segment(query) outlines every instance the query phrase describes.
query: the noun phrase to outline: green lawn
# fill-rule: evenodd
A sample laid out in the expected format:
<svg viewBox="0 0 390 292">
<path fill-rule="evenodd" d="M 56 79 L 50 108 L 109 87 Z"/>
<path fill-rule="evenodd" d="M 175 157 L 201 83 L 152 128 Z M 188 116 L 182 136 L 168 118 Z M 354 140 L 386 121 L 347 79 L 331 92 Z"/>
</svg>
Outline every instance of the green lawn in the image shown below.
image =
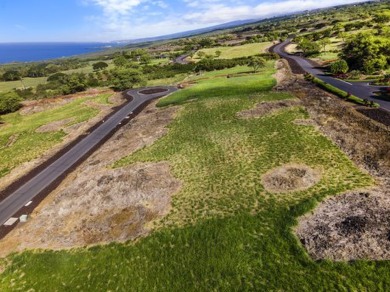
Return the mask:
<svg viewBox="0 0 390 292">
<path fill-rule="evenodd" d="M 182 189 L 174 197 L 170 213 L 156 225 L 158 229 L 147 237 L 134 242 L 62 251 L 44 251 L 26 252 L 9 256 L 10 265 L 2 275 L 0 291 L 138 291 L 245 291 L 249 290 L 268 291 L 350 291 L 385 290 L 390 284 L 390 264 L 386 262 L 357 261 L 349 263 L 311 260 L 291 231 L 299 216 L 313 209 L 315 205 L 326 197 L 373 184 L 372 178 L 360 171 L 336 146 L 313 127 L 295 125 L 293 120 L 308 118 L 307 112 L 301 107 L 288 108 L 261 118 L 241 119 L 236 116 L 238 112 L 251 108 L 258 102 L 293 98 L 290 94 L 270 91 L 275 82 L 272 78 L 273 64 L 269 64 L 260 75 L 231 78 L 214 76 L 215 72 L 207 74 L 192 87 L 176 93 L 160 101 L 159 105 L 182 104 L 180 114 L 170 126 L 168 134 L 153 145 L 117 162 L 116 167 L 147 161 L 169 161 L 173 174 L 182 181 Z M 261 184 L 260 176 L 273 168 L 291 162 L 306 164 L 322 171 L 322 179 L 318 184 L 305 191 L 283 194 L 269 194 Z M 237 73 L 237 68 L 230 70 Z"/>
<path fill-rule="evenodd" d="M 217 51 L 221 51 L 222 53 L 219 59 L 230 59 L 242 57 L 251 56 L 265 52 L 267 48 L 269 48 L 274 43 L 270 42 L 266 42 L 262 43 L 256 43 L 230 47 L 224 47 L 224 46 L 212 48 L 205 49 L 199 50 L 209 55 L 215 55 L 216 50 Z M 197 53 L 195 53 L 194 58 L 194 60 L 197 60 Z"/>
<path fill-rule="evenodd" d="M 107 98 L 112 94 L 103 94 L 99 96 L 91 98 L 80 98 L 66 105 L 53 109 L 29 115 L 22 115 L 18 112 L 1 116 L 1 119 L 5 124 L 0 127 L 0 177 L 4 176 L 17 166 L 38 157 L 46 151 L 61 141 L 67 135 L 63 130 L 47 133 L 37 133 L 36 129 L 43 125 L 56 121 L 73 118 L 69 125 L 85 121 L 95 116 L 99 111 L 84 104 L 85 101 L 90 100 L 104 104 L 109 102 Z M 11 146 L 8 142 L 14 140 Z"/>
</svg>

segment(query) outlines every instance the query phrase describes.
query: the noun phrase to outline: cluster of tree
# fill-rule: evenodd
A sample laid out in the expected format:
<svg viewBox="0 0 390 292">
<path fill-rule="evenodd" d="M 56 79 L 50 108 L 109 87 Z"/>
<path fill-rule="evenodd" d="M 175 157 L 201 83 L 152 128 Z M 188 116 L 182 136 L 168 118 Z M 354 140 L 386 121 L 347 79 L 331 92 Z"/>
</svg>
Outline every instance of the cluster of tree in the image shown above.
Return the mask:
<svg viewBox="0 0 390 292">
<path fill-rule="evenodd" d="M 297 48 L 302 51 L 305 56 L 314 56 L 319 54 L 321 49 L 320 45 L 317 43 L 310 40 L 306 38 L 301 38 L 297 40 L 298 42 Z"/>
<path fill-rule="evenodd" d="M 53 62 L 45 63 L 36 63 L 25 65 L 18 65 L 13 68 L 8 69 L 0 76 L 1 80 L 6 81 L 12 81 L 19 80 L 26 77 L 34 78 L 41 77 L 45 77 L 55 73 L 68 70 L 81 68 L 86 66 L 88 62 L 83 62 L 77 59 L 67 59 L 65 60 L 61 60 Z"/>
<path fill-rule="evenodd" d="M 270 53 L 266 53 L 262 54 L 259 54 L 255 56 L 230 59 L 219 59 L 217 60 L 208 58 L 204 59 L 197 63 L 194 69 L 196 72 L 203 71 L 211 71 L 232 68 L 236 66 L 242 66 L 247 65 L 251 67 L 256 71 L 265 64 L 266 60 L 274 59 L 278 59 L 280 57 L 276 54 Z"/>
<path fill-rule="evenodd" d="M 155 65 L 151 65 L 145 66 L 142 68 L 142 72 L 146 77 L 149 80 L 153 80 L 158 79 L 175 77 L 176 75 L 183 74 L 193 71 L 196 65 L 191 63 L 192 64 L 181 64 L 171 63 L 173 64 L 168 64 L 164 66 Z"/>
<path fill-rule="evenodd" d="M 370 34 L 360 33 L 352 37 L 348 38 L 343 46 L 340 57 L 346 61 L 351 69 L 355 70 L 359 70 L 364 72 L 370 74 L 376 71 L 387 69 L 390 64 L 390 39 L 374 36 Z"/>
<path fill-rule="evenodd" d="M 146 50 L 142 49 L 137 49 L 129 52 L 123 51 L 125 52 L 118 53 L 114 56 L 113 61 L 114 65 L 117 67 L 133 67 L 134 63 L 143 64 L 148 64 L 150 63 L 152 58 L 150 54 Z"/>
</svg>

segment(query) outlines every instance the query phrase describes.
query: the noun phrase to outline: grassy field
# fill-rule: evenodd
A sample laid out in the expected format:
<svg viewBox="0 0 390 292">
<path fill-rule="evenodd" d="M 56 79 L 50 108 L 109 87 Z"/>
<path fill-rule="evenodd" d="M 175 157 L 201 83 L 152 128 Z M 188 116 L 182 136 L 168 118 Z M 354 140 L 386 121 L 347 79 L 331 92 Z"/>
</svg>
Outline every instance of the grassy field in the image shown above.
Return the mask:
<svg viewBox="0 0 390 292">
<path fill-rule="evenodd" d="M 31 87 L 35 88 L 37 85 L 46 83 L 47 77 L 41 77 L 39 78 L 23 78 L 23 83 L 20 81 L 1 81 L 0 84 L 0 92 L 7 92 L 11 91 L 16 88 L 17 89 L 25 87 Z"/>
<path fill-rule="evenodd" d="M 103 94 L 99 96 L 90 98 L 83 98 L 77 99 L 63 106 L 50 110 L 28 115 L 22 115 L 18 112 L 1 116 L 1 120 L 5 123 L 0 128 L 0 177 L 4 176 L 17 166 L 23 163 L 31 160 L 37 157 L 61 141 L 67 134 L 62 130 L 53 132 L 43 133 L 37 133 L 36 129 L 43 125 L 46 125 L 55 121 L 59 121 L 67 119 L 73 119 L 67 124 L 70 125 L 85 121 L 95 116 L 99 111 L 84 104 L 88 100 L 92 100 L 99 103 L 107 104 L 109 94 Z"/>
<path fill-rule="evenodd" d="M 374 182 L 369 176 L 361 172 L 336 146 L 313 127 L 294 125 L 293 120 L 308 118 L 307 112 L 301 107 L 288 108 L 260 118 L 242 119 L 237 117 L 238 112 L 249 109 L 259 102 L 293 98 L 289 94 L 270 91 L 275 82 L 271 77 L 274 65 L 270 64 L 258 75 L 230 78 L 219 76 L 215 72 L 204 74 L 198 84 L 163 99 L 158 105 L 182 104 L 180 114 L 169 127 L 169 133 L 155 144 L 117 162 L 115 166 L 119 167 L 141 161 L 168 161 L 172 167 L 173 174 L 183 182 L 182 190 L 173 198 L 172 210 L 166 217 L 156 224 L 157 230 L 147 237 L 134 242 L 67 251 L 36 251 L 8 256 L 9 266 L 1 276 L 0 291 L 160 291 L 244 291 L 248 290 L 271 291 L 334 291 L 385 290 L 390 284 L 389 263 L 360 261 L 350 263 L 323 261 L 315 262 L 309 258 L 291 230 L 297 221 L 297 217 L 313 209 L 315 205 L 326 197 L 335 195 L 345 191 L 370 185 Z M 269 194 L 260 183 L 261 175 L 273 168 L 292 162 L 306 164 L 321 171 L 323 179 L 309 190 L 283 194 Z M 238 73 L 239 68 L 234 68 L 229 73 Z"/>
<path fill-rule="evenodd" d="M 266 49 L 272 46 L 272 42 L 263 42 L 265 43 L 260 43 L 248 44 L 239 46 L 227 47 L 218 47 L 199 50 L 209 55 L 215 55 L 216 50 L 217 51 L 221 51 L 222 52 L 219 58 L 220 59 L 230 59 L 242 57 L 251 56 L 258 54 L 263 53 L 267 50 Z M 194 56 L 194 61 L 198 60 L 197 52 Z"/>
</svg>

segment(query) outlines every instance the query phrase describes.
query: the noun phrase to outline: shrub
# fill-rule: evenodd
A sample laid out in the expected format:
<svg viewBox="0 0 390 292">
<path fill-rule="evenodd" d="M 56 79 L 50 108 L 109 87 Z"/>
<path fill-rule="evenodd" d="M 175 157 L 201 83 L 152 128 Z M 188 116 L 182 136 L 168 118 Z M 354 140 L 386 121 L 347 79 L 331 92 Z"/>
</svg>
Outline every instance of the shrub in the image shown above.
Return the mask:
<svg viewBox="0 0 390 292">
<path fill-rule="evenodd" d="M 12 92 L 8 93 L 6 93 L 0 94 L 0 114 L 4 114 L 14 112 L 18 110 L 21 106 L 20 101 L 22 100 L 21 99 L 16 93 Z"/>
<path fill-rule="evenodd" d="M 347 62 L 344 60 L 340 60 L 331 64 L 330 69 L 330 70 L 332 73 L 333 74 L 344 74 L 348 72 L 349 68 Z"/>
</svg>

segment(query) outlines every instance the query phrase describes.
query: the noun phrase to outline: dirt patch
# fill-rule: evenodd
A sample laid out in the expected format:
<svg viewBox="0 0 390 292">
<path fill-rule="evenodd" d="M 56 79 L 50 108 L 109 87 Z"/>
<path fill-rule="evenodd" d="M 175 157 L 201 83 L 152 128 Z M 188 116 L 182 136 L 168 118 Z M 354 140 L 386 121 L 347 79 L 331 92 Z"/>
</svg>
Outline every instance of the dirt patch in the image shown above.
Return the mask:
<svg viewBox="0 0 390 292">
<path fill-rule="evenodd" d="M 179 107 L 173 107 L 158 109 L 153 101 L 141 114 L 124 126 L 109 140 L 62 182 L 60 186 L 43 201 L 33 213 L 27 224 L 21 224 L 0 241 L 0 255 L 5 256 L 11 252 L 37 248 L 52 249 L 60 249 L 85 246 L 116 241 L 127 241 L 148 234 L 152 227 L 151 222 L 164 216 L 170 209 L 171 196 L 179 189 L 180 184 L 170 173 L 170 166 L 166 163 L 138 164 L 118 169 L 110 169 L 112 163 L 123 157 L 151 144 L 167 133 L 167 126 L 173 119 Z"/>
<path fill-rule="evenodd" d="M 262 102 L 256 105 L 255 108 L 248 110 L 243 111 L 238 113 L 237 116 L 240 118 L 256 118 L 264 116 L 275 112 L 278 110 L 301 105 L 300 104 L 300 101 L 295 99 L 293 100 L 287 100 L 268 102 Z"/>
<path fill-rule="evenodd" d="M 291 164 L 289 165 L 285 165 L 272 170 L 263 175 L 261 180 L 264 187 L 268 192 L 275 193 L 279 193 L 299 191 L 307 189 L 313 186 L 320 180 L 321 176 L 319 172 L 305 165 L 295 165 Z"/>
<path fill-rule="evenodd" d="M 390 260 L 390 193 L 388 190 L 376 188 L 378 189 L 358 192 L 352 192 L 336 196 L 328 199 L 324 202 L 311 214 L 302 217 L 296 231 L 299 238 L 311 256 L 315 259 L 328 259 L 338 261 L 343 261 L 363 259 L 372 260 Z"/>
<path fill-rule="evenodd" d="M 279 59 L 275 64 L 276 73 L 272 76 L 276 79 L 277 83 L 277 84 L 274 88 L 274 90 L 281 91 L 286 90 L 286 88 L 296 81 L 297 77 L 291 73 L 291 72 L 288 66 L 288 62 L 283 59 Z"/>
<path fill-rule="evenodd" d="M 74 118 L 68 118 L 70 119 L 66 119 L 53 122 L 46 125 L 41 126 L 35 130 L 37 131 L 35 132 L 42 133 L 51 132 L 55 132 L 60 130 L 68 125 L 74 121 Z"/>
</svg>

